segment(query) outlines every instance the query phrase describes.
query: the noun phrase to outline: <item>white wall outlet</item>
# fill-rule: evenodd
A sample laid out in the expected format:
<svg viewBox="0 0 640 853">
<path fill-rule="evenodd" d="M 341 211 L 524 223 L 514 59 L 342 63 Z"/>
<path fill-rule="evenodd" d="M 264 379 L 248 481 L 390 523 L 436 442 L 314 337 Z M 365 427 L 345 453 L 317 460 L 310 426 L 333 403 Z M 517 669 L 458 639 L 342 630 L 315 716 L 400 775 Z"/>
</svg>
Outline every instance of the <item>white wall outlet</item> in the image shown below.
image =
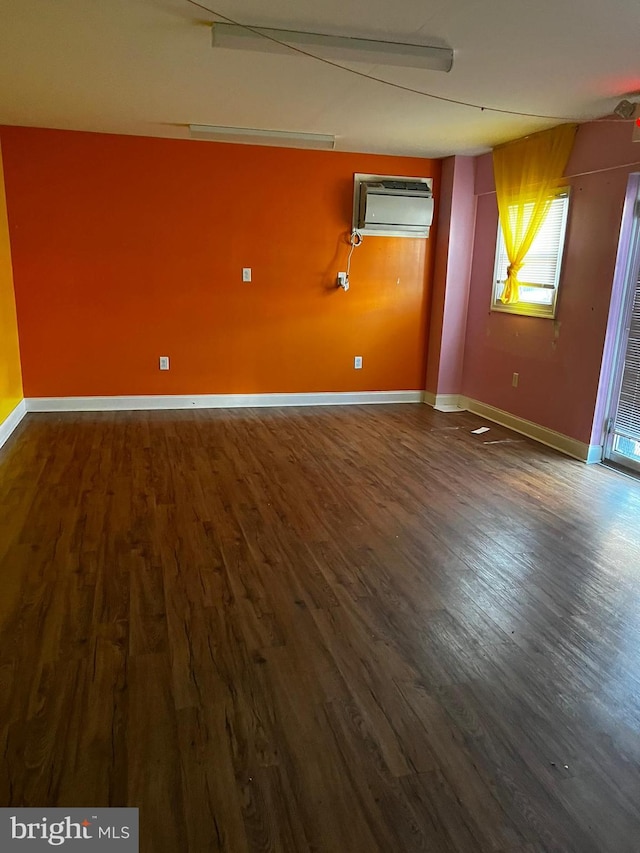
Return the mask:
<svg viewBox="0 0 640 853">
<path fill-rule="evenodd" d="M 159 369 L 162 370 L 169 370 L 170 368 L 169 361 L 169 357 L 167 356 L 160 356 L 159 359 Z"/>
<path fill-rule="evenodd" d="M 252 280 L 252 272 L 251 268 L 243 268 L 242 271 L 242 278 L 243 282 L 251 282 Z"/>
<path fill-rule="evenodd" d="M 515 389 L 516 388 L 518 387 L 519 379 L 519 373 L 515 372 L 514 372 L 512 376 L 512 385 Z"/>
<path fill-rule="evenodd" d="M 362 369 L 363 364 L 363 360 L 362 356 L 355 356 L 354 359 L 354 369 Z"/>
<path fill-rule="evenodd" d="M 346 272 L 338 272 L 337 277 L 337 286 L 343 288 L 346 292 L 349 288 L 349 283 L 348 276 Z"/>
</svg>

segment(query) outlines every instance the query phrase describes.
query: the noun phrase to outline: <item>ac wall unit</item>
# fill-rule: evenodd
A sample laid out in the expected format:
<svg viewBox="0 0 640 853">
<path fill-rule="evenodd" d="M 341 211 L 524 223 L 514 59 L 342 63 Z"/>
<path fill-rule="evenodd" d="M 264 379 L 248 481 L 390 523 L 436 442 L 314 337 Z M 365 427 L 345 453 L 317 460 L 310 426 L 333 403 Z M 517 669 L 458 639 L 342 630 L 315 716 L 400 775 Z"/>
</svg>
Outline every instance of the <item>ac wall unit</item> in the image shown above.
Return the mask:
<svg viewBox="0 0 640 853">
<path fill-rule="evenodd" d="M 357 211 L 356 227 L 364 234 L 388 236 L 428 237 L 433 218 L 434 204 L 430 179 L 416 179 L 380 177 L 358 180 L 356 175 Z"/>
</svg>

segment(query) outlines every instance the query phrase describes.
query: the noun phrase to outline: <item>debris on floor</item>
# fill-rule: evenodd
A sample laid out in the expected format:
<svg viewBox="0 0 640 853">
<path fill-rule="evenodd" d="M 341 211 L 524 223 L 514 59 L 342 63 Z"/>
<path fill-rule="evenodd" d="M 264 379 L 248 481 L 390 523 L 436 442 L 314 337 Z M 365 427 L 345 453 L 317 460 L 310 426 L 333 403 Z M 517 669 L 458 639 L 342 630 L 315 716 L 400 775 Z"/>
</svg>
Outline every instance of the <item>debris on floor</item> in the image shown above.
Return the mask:
<svg viewBox="0 0 640 853">
<path fill-rule="evenodd" d="M 476 429 L 471 431 L 472 434 L 482 434 L 489 431 L 491 429 L 487 427 L 480 427 Z"/>
</svg>

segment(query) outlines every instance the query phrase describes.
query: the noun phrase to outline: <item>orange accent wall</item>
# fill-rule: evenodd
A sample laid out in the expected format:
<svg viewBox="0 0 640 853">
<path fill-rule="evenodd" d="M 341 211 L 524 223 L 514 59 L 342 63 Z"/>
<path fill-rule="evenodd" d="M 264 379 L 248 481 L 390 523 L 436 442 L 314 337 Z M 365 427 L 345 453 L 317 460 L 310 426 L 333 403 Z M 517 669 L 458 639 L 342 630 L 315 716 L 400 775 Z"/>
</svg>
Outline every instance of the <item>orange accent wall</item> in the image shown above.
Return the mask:
<svg viewBox="0 0 640 853">
<path fill-rule="evenodd" d="M 346 269 L 354 172 L 434 177 L 437 195 L 440 163 L 425 159 L 279 149 L 225 144 L 7 127 L 0 131 L 3 146 L 25 397 L 56 396 L 295 392 L 420 389 L 424 383 L 434 230 L 430 239 L 367 238 L 353 254 L 350 292 L 335 287 L 336 272 Z M 171 357 L 170 372 L 157 369 L 160 355 Z M 242 267 L 252 267 L 253 282 L 242 283 Z M 353 370 L 353 355 L 363 355 L 363 370 Z"/>
</svg>

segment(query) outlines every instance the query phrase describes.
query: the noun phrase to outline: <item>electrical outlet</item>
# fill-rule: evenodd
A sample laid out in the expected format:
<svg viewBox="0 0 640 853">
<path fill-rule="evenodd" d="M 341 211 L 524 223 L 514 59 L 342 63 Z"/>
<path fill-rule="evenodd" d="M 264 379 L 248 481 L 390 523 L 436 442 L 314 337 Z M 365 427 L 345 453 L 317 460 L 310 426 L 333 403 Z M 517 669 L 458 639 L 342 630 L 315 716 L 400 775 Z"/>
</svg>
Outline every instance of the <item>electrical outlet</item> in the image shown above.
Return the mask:
<svg viewBox="0 0 640 853">
<path fill-rule="evenodd" d="M 162 370 L 169 370 L 170 368 L 169 361 L 169 357 L 167 356 L 160 356 L 159 359 L 159 369 Z"/>
<path fill-rule="evenodd" d="M 251 282 L 252 280 L 252 272 L 251 268 L 243 268 L 242 271 L 242 278 L 243 282 Z"/>
<path fill-rule="evenodd" d="M 346 292 L 349 288 L 349 283 L 348 276 L 346 272 L 338 272 L 337 277 L 337 286 L 343 288 Z"/>
<path fill-rule="evenodd" d="M 354 369 L 362 369 L 363 363 L 363 361 L 362 356 L 355 356 L 354 359 Z"/>
<path fill-rule="evenodd" d="M 514 372 L 512 376 L 512 385 L 515 389 L 516 388 L 518 387 L 519 379 L 519 373 L 515 372 Z"/>
</svg>

